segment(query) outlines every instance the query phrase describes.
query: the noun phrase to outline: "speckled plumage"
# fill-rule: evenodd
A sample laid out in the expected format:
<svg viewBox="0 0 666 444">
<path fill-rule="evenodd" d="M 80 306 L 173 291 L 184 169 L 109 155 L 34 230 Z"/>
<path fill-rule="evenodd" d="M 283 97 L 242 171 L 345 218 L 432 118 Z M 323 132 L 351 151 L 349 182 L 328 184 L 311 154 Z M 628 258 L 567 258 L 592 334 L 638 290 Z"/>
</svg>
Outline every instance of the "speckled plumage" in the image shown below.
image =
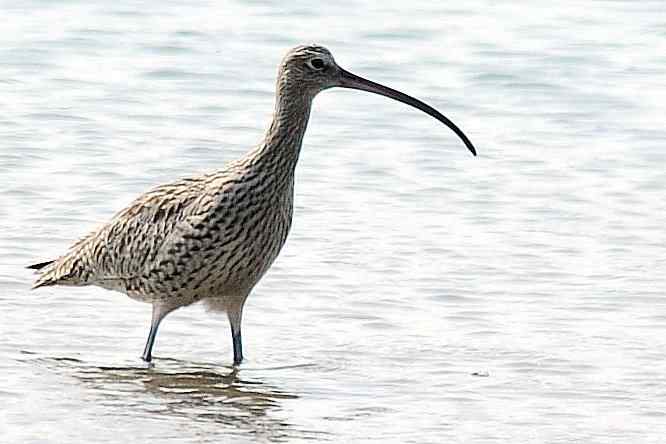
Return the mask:
<svg viewBox="0 0 666 444">
<path fill-rule="evenodd" d="M 294 174 L 313 99 L 320 91 L 335 86 L 361 88 L 341 81 L 344 72 L 336 65 L 329 51 L 322 47 L 312 45 L 294 48 L 284 57 L 278 72 L 276 105 L 273 120 L 262 143 L 242 158 L 213 173 L 184 179 L 158 187 L 141 196 L 119 213 L 108 223 L 74 244 L 66 254 L 53 261 L 31 266 L 41 271 L 34 288 L 52 285 L 94 285 L 125 293 L 132 298 L 153 304 L 153 319 L 143 358 L 150 362 L 153 342 L 160 322 L 171 311 L 203 300 L 212 310 L 227 311 L 234 341 L 234 361 L 237 365 L 242 359 L 240 328 L 243 304 L 252 289 L 272 264 L 285 242 L 290 229 L 293 209 Z"/>
</svg>

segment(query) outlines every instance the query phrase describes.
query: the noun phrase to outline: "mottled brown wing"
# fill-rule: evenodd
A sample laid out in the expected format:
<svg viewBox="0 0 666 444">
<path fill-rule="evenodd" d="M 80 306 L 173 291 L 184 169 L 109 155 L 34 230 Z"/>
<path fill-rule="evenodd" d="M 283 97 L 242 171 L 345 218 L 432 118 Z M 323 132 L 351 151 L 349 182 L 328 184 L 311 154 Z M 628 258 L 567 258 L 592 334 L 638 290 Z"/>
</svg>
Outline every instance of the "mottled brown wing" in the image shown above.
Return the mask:
<svg viewBox="0 0 666 444">
<path fill-rule="evenodd" d="M 107 271 L 110 275 L 125 278 L 133 278 L 139 276 L 154 263 L 165 242 L 180 230 L 184 222 L 196 212 L 198 207 L 197 202 L 206 192 L 201 180 L 186 179 L 167 185 L 161 186 L 143 195 L 127 208 L 116 215 L 100 234 L 95 246 L 98 250 L 93 256 L 104 263 L 98 263 L 100 270 Z"/>
<path fill-rule="evenodd" d="M 123 281 L 140 276 L 148 263 L 156 257 L 166 239 L 170 237 L 180 222 L 190 216 L 198 198 L 204 193 L 205 186 L 203 178 L 185 179 L 155 188 L 141 196 L 114 216 L 108 223 L 79 240 L 62 256 L 43 268 L 34 288 L 47 285 L 74 285 L 101 284 L 116 280 Z M 102 285 L 112 287 L 117 285 Z"/>
</svg>

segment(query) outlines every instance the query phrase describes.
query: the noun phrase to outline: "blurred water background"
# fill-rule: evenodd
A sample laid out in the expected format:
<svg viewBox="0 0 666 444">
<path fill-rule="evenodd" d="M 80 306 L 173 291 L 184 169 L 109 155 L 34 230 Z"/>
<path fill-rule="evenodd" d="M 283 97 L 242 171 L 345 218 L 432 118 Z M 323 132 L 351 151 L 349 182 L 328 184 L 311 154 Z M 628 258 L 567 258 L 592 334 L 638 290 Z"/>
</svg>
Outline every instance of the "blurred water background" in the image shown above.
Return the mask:
<svg viewBox="0 0 666 444">
<path fill-rule="evenodd" d="M 130 1 L 37 1 L 1 2 L 0 90 L 0 441 L 4 443 L 218 442 L 545 443 L 662 443 L 666 432 L 666 258 L 664 253 L 666 216 L 666 18 L 663 1 L 410 2 Z M 312 41 L 328 46 L 342 67 L 426 100 L 456 122 L 477 145 L 480 156 L 473 159 L 453 133 L 424 114 L 379 96 L 344 90 L 328 91 L 317 97 L 297 172 L 295 221 L 286 248 L 247 302 L 244 321 L 245 362 L 237 372 L 231 369 L 231 342 L 225 316 L 210 316 L 199 305 L 173 313 L 162 326 L 152 369 L 138 360 L 148 331 L 150 307 L 97 288 L 29 290 L 33 276 L 24 266 L 53 257 L 152 186 L 216 168 L 244 153 L 261 138 L 272 113 L 276 66 L 289 47 Z"/>
</svg>

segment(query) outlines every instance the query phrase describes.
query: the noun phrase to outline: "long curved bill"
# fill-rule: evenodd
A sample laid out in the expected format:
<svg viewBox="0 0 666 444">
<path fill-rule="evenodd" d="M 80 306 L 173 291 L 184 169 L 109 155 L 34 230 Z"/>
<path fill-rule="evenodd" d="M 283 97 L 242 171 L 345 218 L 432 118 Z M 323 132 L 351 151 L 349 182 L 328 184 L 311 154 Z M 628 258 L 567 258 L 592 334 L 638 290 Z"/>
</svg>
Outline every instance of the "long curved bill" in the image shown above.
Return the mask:
<svg viewBox="0 0 666 444">
<path fill-rule="evenodd" d="M 469 150 L 476 156 L 476 151 L 472 143 L 459 127 L 450 120 L 435 109 L 423 102 L 406 94 L 363 78 L 340 68 L 341 77 L 338 86 L 340 87 L 361 90 L 385 96 L 401 102 L 416 108 L 437 119 L 448 127 L 459 136 Z"/>
</svg>

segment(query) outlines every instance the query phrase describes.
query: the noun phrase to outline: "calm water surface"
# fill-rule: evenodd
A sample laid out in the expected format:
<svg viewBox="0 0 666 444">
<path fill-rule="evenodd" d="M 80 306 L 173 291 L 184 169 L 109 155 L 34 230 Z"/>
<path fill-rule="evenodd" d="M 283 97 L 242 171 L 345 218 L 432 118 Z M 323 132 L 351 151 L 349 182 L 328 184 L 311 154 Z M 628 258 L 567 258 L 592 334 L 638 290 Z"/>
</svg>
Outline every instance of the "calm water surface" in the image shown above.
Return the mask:
<svg viewBox="0 0 666 444">
<path fill-rule="evenodd" d="M 315 7 L 311 2 L 119 2 L 3 2 L 0 68 L 0 441 L 4 443 L 216 442 L 587 443 L 662 443 L 666 432 L 666 203 L 666 58 L 666 19 L 661 1 L 558 2 L 411 2 L 402 3 L 330 2 Z M 426 116 L 385 98 L 344 90 L 324 92 L 316 101 L 297 174 L 295 221 L 286 249 L 246 303 L 244 333 L 247 360 L 238 371 L 231 370 L 231 345 L 226 318 L 194 306 L 172 314 L 162 326 L 153 368 L 140 361 L 151 309 L 120 294 L 94 288 L 29 290 L 33 275 L 23 266 L 55 256 L 151 186 L 218 167 L 241 155 L 259 140 L 271 116 L 275 67 L 288 47 L 314 41 L 327 45 L 343 67 L 427 100 L 465 129 L 481 154 L 473 159 L 453 133 Z"/>
</svg>

